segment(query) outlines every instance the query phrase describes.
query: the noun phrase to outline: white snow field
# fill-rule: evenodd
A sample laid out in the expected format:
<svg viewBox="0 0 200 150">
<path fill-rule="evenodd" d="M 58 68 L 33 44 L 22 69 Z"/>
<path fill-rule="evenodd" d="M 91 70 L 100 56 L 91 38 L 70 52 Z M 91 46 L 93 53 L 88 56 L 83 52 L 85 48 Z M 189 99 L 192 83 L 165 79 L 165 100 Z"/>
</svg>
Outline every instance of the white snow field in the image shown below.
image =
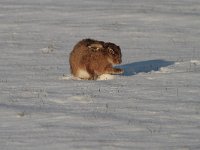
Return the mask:
<svg viewBox="0 0 200 150">
<path fill-rule="evenodd" d="M 200 0 L 194 0 L 73 0 L 0 0 L 0 150 L 120 150 L 124 149 L 131 150 L 199 150 L 200 146 Z M 84 38 L 92 38 L 116 43 L 122 48 L 123 62 L 118 67 L 125 69 L 124 75 L 103 75 L 98 81 L 86 81 L 74 79 L 70 74 L 68 58 L 75 43 Z"/>
</svg>

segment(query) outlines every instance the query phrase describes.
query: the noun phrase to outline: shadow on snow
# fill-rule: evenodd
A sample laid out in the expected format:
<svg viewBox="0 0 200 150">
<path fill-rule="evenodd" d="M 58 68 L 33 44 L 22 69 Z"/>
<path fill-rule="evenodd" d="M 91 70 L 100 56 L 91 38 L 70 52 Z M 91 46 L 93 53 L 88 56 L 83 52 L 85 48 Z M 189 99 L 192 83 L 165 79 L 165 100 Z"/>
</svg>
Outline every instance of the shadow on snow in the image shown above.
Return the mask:
<svg viewBox="0 0 200 150">
<path fill-rule="evenodd" d="M 152 60 L 136 62 L 131 63 L 117 66 L 115 67 L 119 68 L 124 69 L 124 74 L 123 72 L 122 76 L 131 76 L 142 72 L 147 73 L 153 71 L 157 71 L 162 67 L 166 67 L 174 64 L 174 62 L 172 61 L 168 61 L 160 59 L 156 60 Z"/>
</svg>

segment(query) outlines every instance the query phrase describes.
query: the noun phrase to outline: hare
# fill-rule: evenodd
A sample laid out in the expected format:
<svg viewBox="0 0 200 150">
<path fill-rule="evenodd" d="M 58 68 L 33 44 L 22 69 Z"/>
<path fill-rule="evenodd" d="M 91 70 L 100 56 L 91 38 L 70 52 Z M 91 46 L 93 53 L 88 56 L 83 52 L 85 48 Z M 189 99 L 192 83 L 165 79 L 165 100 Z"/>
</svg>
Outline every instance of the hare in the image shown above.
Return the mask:
<svg viewBox="0 0 200 150">
<path fill-rule="evenodd" d="M 120 64 L 122 61 L 122 56 L 120 47 L 114 44 L 114 43 L 99 41 L 91 39 L 83 39 L 76 44 L 70 54 L 69 62 L 72 75 L 79 78 L 87 80 L 96 80 L 100 75 L 105 74 L 122 74 L 123 70 L 119 68 L 113 68 L 112 66 L 115 64 Z"/>
</svg>

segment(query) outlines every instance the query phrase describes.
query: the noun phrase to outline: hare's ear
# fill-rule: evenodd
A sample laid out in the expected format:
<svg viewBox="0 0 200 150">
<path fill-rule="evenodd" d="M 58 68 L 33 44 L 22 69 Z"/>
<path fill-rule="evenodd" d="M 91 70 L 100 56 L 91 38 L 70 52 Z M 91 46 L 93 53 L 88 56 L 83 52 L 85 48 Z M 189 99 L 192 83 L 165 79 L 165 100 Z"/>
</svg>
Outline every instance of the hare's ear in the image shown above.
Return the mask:
<svg viewBox="0 0 200 150">
<path fill-rule="evenodd" d="M 100 44 L 92 44 L 87 47 L 93 50 L 99 50 L 103 48 L 104 47 Z"/>
<path fill-rule="evenodd" d="M 115 53 L 113 49 L 109 47 L 108 46 L 108 50 L 110 54 L 114 54 Z"/>
</svg>

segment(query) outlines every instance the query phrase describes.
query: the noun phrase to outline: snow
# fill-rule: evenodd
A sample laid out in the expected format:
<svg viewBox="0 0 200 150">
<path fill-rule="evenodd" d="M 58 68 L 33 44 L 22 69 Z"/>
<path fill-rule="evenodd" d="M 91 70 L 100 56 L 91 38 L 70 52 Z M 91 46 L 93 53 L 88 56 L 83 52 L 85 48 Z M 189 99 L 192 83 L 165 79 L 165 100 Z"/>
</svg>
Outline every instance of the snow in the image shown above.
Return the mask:
<svg viewBox="0 0 200 150">
<path fill-rule="evenodd" d="M 0 0 L 0 7 L 0 127 L 0 150 L 52 150 L 59 149 L 78 150 L 119 150 L 124 149 L 135 150 L 200 150 L 200 144 L 200 35 L 200 2 L 196 0 L 170 0 L 166 1 L 154 0 L 103 0 L 99 1 L 85 0 L 59 0 L 55 1 L 49 0 L 17 0 Z M 76 42 L 84 38 L 93 38 L 99 40 L 109 41 L 121 46 L 123 57 L 123 63 L 117 66 L 125 70 L 123 75 L 103 75 L 97 81 L 79 80 L 70 75 L 68 58 L 69 54 Z"/>
</svg>

